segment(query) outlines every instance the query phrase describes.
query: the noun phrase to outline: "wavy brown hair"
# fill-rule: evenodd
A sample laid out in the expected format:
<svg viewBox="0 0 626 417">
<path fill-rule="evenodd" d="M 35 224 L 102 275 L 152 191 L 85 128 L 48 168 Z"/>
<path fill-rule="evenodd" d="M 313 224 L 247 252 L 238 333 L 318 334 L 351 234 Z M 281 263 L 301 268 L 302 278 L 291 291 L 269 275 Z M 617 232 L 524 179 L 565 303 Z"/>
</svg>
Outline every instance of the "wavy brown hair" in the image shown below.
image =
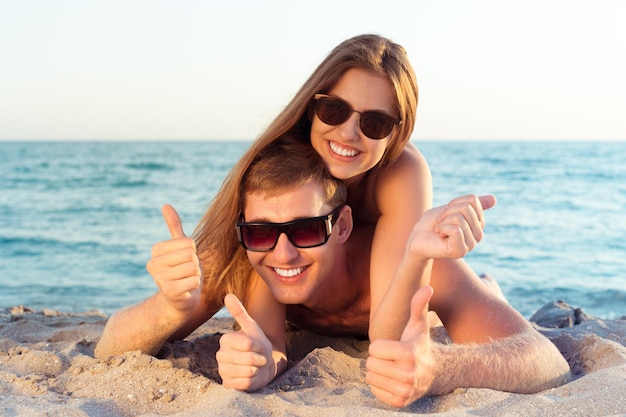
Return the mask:
<svg viewBox="0 0 626 417">
<path fill-rule="evenodd" d="M 348 39 L 337 46 L 320 64 L 286 107 L 256 140 L 233 168 L 195 230 L 194 234 L 204 273 L 204 296 L 222 298 L 227 290 L 242 296 L 246 283 L 237 277 L 248 277 L 251 269 L 244 250 L 238 243 L 234 227 L 241 209 L 242 180 L 255 160 L 275 142 L 285 137 L 296 138 L 310 147 L 310 134 L 311 122 L 308 113 L 314 95 L 318 93 L 328 93 L 349 68 L 362 68 L 388 78 L 393 86 L 395 92 L 398 111 L 402 124 L 393 130 L 389 144 L 378 167 L 388 165 L 398 158 L 409 139 L 414 127 L 418 95 L 416 77 L 403 47 L 379 35 L 365 34 Z"/>
</svg>

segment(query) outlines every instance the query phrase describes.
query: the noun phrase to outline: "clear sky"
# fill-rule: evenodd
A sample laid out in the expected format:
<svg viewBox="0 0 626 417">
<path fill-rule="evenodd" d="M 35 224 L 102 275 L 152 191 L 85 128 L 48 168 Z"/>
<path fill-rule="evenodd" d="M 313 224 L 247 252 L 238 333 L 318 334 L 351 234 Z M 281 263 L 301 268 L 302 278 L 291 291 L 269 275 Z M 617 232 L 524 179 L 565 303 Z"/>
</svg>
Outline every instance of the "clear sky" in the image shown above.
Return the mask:
<svg viewBox="0 0 626 417">
<path fill-rule="evenodd" d="M 319 1 L 271 0 L 212 1 L 116 0 L 0 0 L 0 139 L 254 139 L 288 101 L 325 55 L 339 42 L 354 35 L 369 32 L 382 34 L 405 46 L 416 71 L 421 94 L 414 140 L 509 139 L 515 140 L 536 139 L 626 140 L 626 0 L 495 0 Z"/>
</svg>

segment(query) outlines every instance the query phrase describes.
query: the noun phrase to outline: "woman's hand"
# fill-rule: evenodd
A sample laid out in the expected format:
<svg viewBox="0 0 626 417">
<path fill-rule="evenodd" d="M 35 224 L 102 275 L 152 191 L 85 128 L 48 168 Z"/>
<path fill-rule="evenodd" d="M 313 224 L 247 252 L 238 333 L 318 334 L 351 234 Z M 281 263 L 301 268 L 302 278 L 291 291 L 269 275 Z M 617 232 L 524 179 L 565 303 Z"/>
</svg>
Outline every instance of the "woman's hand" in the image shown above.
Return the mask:
<svg viewBox="0 0 626 417">
<path fill-rule="evenodd" d="M 446 205 L 437 207 L 426 211 L 415 226 L 409 239 L 409 250 L 413 255 L 417 255 L 427 259 L 454 258 L 461 258 L 471 251 L 482 239 L 485 224 L 484 211 L 496 205 L 496 200 L 494 196 L 490 195 L 483 196 L 467 195 L 455 199 Z"/>
</svg>

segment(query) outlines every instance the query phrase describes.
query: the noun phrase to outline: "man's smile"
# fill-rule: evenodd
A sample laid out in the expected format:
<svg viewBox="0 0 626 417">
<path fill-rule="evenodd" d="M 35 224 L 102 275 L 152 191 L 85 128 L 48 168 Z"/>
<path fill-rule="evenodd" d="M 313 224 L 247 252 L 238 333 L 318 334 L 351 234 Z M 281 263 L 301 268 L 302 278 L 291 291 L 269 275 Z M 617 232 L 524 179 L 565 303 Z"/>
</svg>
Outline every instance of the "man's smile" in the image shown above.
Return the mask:
<svg viewBox="0 0 626 417">
<path fill-rule="evenodd" d="M 273 269 L 276 274 L 282 277 L 289 278 L 296 276 L 300 274 L 305 271 L 308 267 L 301 267 L 285 269 L 283 268 L 274 267 Z"/>
</svg>

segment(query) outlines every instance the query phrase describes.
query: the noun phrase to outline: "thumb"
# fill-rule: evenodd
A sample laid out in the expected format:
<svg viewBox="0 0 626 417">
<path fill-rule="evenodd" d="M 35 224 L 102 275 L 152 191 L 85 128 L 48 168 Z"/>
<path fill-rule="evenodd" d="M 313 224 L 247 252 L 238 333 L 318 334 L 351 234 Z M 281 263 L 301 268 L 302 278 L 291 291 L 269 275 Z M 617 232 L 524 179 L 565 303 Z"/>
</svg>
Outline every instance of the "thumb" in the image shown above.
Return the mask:
<svg viewBox="0 0 626 417">
<path fill-rule="evenodd" d="M 184 237 L 186 236 L 183 230 L 182 223 L 180 217 L 174 207 L 168 204 L 167 204 L 162 207 L 162 214 L 171 235 L 173 239 Z"/>
<path fill-rule="evenodd" d="M 252 338 L 256 339 L 260 338 L 265 338 L 265 335 L 259 325 L 252 319 L 239 299 L 233 294 L 228 294 L 225 296 L 224 303 L 226 308 L 240 326 L 242 331 Z"/>
<path fill-rule="evenodd" d="M 430 327 L 428 317 L 428 304 L 433 294 L 434 290 L 429 286 L 423 286 L 416 292 L 411 301 L 410 317 L 400 339 L 402 342 L 415 339 L 421 335 L 429 335 Z"/>
<path fill-rule="evenodd" d="M 497 201 L 496 197 L 492 195 L 486 195 L 482 196 L 478 196 L 483 209 L 484 210 L 490 209 L 496 205 Z"/>
</svg>

